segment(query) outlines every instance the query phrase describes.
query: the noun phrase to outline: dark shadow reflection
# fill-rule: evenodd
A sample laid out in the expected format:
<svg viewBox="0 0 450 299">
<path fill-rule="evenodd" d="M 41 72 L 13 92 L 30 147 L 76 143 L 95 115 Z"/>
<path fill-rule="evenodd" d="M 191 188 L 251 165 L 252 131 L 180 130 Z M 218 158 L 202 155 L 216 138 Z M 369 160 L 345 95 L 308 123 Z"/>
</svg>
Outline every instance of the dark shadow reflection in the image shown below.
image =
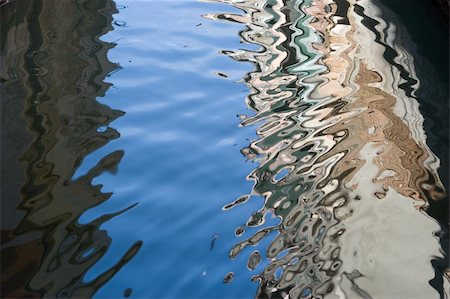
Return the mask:
<svg viewBox="0 0 450 299">
<path fill-rule="evenodd" d="M 87 224 L 80 225 L 77 221 L 84 212 L 110 198 L 113 193 L 103 193 L 100 185 L 93 185 L 92 180 L 104 172 L 115 172 L 124 152 L 120 150 L 108 154 L 84 175 L 74 180 L 73 175 L 85 157 L 119 136 L 118 132 L 107 125 L 125 113 L 96 102 L 96 97 L 102 97 L 110 85 L 103 80 L 119 66 L 108 60 L 107 53 L 115 44 L 100 41 L 100 37 L 113 29 L 111 25 L 113 14 L 118 12 L 112 0 L 89 1 L 85 0 L 61 1 L 57 0 L 37 1 L 16 0 L 1 7 L 2 26 L 1 31 L 1 109 L 2 115 L 1 134 L 1 201 L 2 221 L 1 256 L 2 262 L 1 297 L 90 297 L 136 254 L 142 243 L 137 241 L 115 265 L 89 282 L 83 280 L 84 275 L 107 251 L 112 241 L 106 230 L 100 230 L 100 225 L 123 211 L 102 216 Z"/>
</svg>

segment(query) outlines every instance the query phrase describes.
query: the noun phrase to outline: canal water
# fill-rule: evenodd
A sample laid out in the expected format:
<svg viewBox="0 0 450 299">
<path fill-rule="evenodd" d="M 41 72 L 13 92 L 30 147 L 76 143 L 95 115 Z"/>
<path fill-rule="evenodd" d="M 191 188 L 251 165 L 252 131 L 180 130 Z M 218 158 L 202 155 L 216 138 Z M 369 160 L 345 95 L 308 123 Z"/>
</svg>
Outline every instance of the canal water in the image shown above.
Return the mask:
<svg viewBox="0 0 450 299">
<path fill-rule="evenodd" d="M 17 0 L 1 3 L 1 298 L 325 298 L 445 298 L 449 296 L 450 274 L 448 256 L 449 86 L 448 21 L 435 5 L 423 0 L 215 0 L 123 1 L 101 0 Z"/>
</svg>

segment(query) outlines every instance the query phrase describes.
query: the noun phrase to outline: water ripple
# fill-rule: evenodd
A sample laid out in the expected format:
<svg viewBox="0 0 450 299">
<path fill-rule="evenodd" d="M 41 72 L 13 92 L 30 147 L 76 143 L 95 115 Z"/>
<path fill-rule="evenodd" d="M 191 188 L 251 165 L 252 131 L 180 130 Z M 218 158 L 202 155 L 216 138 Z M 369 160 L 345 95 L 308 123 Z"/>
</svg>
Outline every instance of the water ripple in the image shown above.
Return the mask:
<svg viewBox="0 0 450 299">
<path fill-rule="evenodd" d="M 120 211 L 101 215 L 86 223 L 80 223 L 80 218 L 87 210 L 108 200 L 113 193 L 102 191 L 102 185 L 95 185 L 94 180 L 105 172 L 115 173 L 125 151 L 116 150 L 105 155 L 81 176 L 74 176 L 81 163 L 90 154 L 120 136 L 119 132 L 108 125 L 125 114 L 123 111 L 113 109 L 97 101 L 97 97 L 102 97 L 111 85 L 104 80 L 121 67 L 108 60 L 107 53 L 115 44 L 101 41 L 99 37 L 112 30 L 112 15 L 118 12 L 112 0 L 92 1 L 15 1 L 2 8 L 2 15 L 7 19 L 2 29 L 2 58 L 6 62 L 2 68 L 2 91 L 9 105 L 17 108 L 15 115 L 18 119 L 11 122 L 6 134 L 22 140 L 23 144 L 13 151 L 22 164 L 17 169 L 25 169 L 26 174 L 17 199 L 12 197 L 17 192 L 9 192 L 6 207 L 13 210 L 16 203 L 18 212 L 8 218 L 8 227 L 2 227 L 2 259 L 9 260 L 9 264 L 2 266 L 2 297 L 44 298 L 91 297 L 137 254 L 142 245 L 141 240 L 129 245 L 125 253 L 118 257 L 114 264 L 88 281 L 84 280 L 86 272 L 106 254 L 112 242 L 107 231 L 101 228 L 107 221 L 130 209 L 133 205 Z M 25 119 L 21 122 L 22 113 L 17 111 L 25 111 Z M 124 22 L 116 21 L 115 25 L 122 26 Z"/>
<path fill-rule="evenodd" d="M 443 251 L 434 233 L 440 229 L 438 224 L 425 213 L 430 201 L 445 201 L 446 192 L 437 172 L 441 161 L 427 146 L 416 91 L 421 84 L 414 70 L 414 58 L 401 44 L 409 38 L 394 23 L 385 19 L 376 1 L 334 1 L 329 0 L 303 1 L 278 0 L 253 1 L 214 0 L 238 8 L 242 13 L 209 13 L 204 18 L 243 24 L 246 28 L 238 33 L 243 42 L 261 46 L 258 51 L 225 49 L 220 52 L 237 61 L 253 63 L 255 69 L 243 78 L 251 90 L 245 101 L 254 114 L 242 118 L 241 126 L 256 125 L 257 139 L 241 150 L 244 156 L 258 165 L 247 177 L 254 182 L 252 191 L 225 206 L 224 211 L 245 203 L 257 196 L 264 197 L 264 205 L 250 215 L 245 225 L 235 229 L 239 238 L 248 227 L 260 227 L 257 232 L 236 244 L 230 251 L 230 258 L 234 258 L 249 246 L 256 246 L 275 231 L 276 235 L 265 250 L 266 266 L 262 269 L 258 265 L 262 257 L 257 250 L 249 256 L 248 269 L 260 272 L 252 278 L 259 281 L 258 298 L 308 298 L 325 296 L 375 298 L 432 298 L 444 294 L 445 278 L 440 285 L 427 283 L 435 276 L 444 276 L 441 269 L 431 266 L 434 258 L 443 259 Z M 265 225 L 268 213 L 279 219 L 277 225 Z"/>
</svg>

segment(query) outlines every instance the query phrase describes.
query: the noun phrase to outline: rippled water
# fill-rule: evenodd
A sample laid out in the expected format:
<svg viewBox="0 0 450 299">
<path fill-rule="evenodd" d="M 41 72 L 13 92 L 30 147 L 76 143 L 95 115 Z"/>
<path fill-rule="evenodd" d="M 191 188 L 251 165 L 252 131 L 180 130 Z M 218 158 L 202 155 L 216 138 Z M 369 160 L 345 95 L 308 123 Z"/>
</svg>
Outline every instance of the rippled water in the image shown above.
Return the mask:
<svg viewBox="0 0 450 299">
<path fill-rule="evenodd" d="M 358 0 L 273 0 L 151 1 L 15 0 L 1 6 L 2 184 L 2 297 L 197 298 L 443 298 L 449 295 L 448 235 L 448 31 L 439 15 L 426 21 L 438 11 L 418 0 L 405 7 L 402 1 Z"/>
<path fill-rule="evenodd" d="M 443 277 L 442 269 L 432 267 L 430 260 L 443 260 L 443 253 L 435 233 L 440 229 L 438 224 L 424 213 L 430 201 L 442 201 L 446 195 L 437 171 L 440 161 L 427 145 L 416 91 L 419 86 L 413 63 L 413 56 L 397 41 L 404 39 L 402 32 L 381 18 L 382 14 L 373 1 L 361 1 L 340 6 L 331 1 L 300 2 L 296 1 L 242 1 L 229 3 L 244 11 L 246 15 L 226 14 L 207 15 L 214 19 L 244 23 L 248 28 L 239 34 L 245 41 L 263 46 L 261 51 L 225 51 L 227 55 L 239 61 L 251 61 L 257 67 L 245 77 L 251 90 L 246 103 L 257 113 L 240 123 L 245 126 L 264 121 L 257 129 L 258 138 L 241 151 L 250 159 L 257 160 L 260 165 L 248 175 L 255 183 L 250 195 L 264 197 L 264 204 L 254 212 L 246 223 L 248 227 L 262 226 L 266 227 L 237 243 L 230 253 L 232 259 L 246 247 L 256 244 L 273 230 L 277 233 L 264 253 L 271 263 L 253 278 L 259 281 L 258 297 L 303 297 L 327 295 L 390 298 L 430 298 L 442 289 L 442 278 L 429 283 L 435 274 Z M 270 214 L 281 220 L 275 225 L 264 225 L 264 217 Z M 255 251 L 248 259 L 252 269 L 255 257 L 259 252 Z M 418 235 L 422 241 L 418 247 Z"/>
</svg>

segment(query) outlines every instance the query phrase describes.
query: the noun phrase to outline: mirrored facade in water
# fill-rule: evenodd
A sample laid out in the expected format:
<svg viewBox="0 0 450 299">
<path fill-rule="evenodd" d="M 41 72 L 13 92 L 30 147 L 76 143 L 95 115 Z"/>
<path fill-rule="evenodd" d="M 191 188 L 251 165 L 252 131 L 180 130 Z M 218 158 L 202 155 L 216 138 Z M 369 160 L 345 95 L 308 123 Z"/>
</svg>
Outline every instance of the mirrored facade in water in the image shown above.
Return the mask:
<svg viewBox="0 0 450 299">
<path fill-rule="evenodd" d="M 109 153 L 87 172 L 77 178 L 73 178 L 84 157 L 121 135 L 115 129 L 108 127 L 110 123 L 125 114 L 98 102 L 97 98 L 102 97 L 111 85 L 106 82 L 107 77 L 120 67 L 108 60 L 107 54 L 114 44 L 101 41 L 101 36 L 112 30 L 112 15 L 117 12 L 114 2 L 109 0 L 91 1 L 32 1 L 16 0 L 2 7 L 1 48 L 2 137 L 1 218 L 2 297 L 50 298 L 63 297 L 90 297 L 134 256 L 141 246 L 141 241 L 131 245 L 125 255 L 117 258 L 117 264 L 88 282 L 84 280 L 85 273 L 107 252 L 111 242 L 108 232 L 99 228 L 103 223 L 125 211 L 101 216 L 87 224 L 79 224 L 78 219 L 87 210 L 109 199 L 113 194 L 101 192 L 102 186 L 93 184 L 93 179 L 105 172 L 115 172 L 124 154 L 121 150 Z"/>
<path fill-rule="evenodd" d="M 431 206 L 449 207 L 447 193 L 438 173 L 441 161 L 428 146 L 423 117 L 418 105 L 432 100 L 417 97 L 417 90 L 423 87 L 416 73 L 414 55 L 407 50 L 412 43 L 407 32 L 396 19 L 385 19 L 390 10 L 374 0 L 348 1 L 317 0 L 313 1 L 268 0 L 264 1 L 224 1 L 243 12 L 207 14 L 205 18 L 235 22 L 245 25 L 240 35 L 243 42 L 261 46 L 261 51 L 227 50 L 221 51 L 235 60 L 254 63 L 255 69 L 244 78 L 251 91 L 245 102 L 255 114 L 243 119 L 241 126 L 256 125 L 258 138 L 240 151 L 259 166 L 247 177 L 255 183 L 250 193 L 225 206 L 225 210 L 263 196 L 264 204 L 249 217 L 235 234 L 241 239 L 231 250 L 230 258 L 234 258 L 250 245 L 255 247 L 270 234 L 271 243 L 264 251 L 266 266 L 251 278 L 259 283 L 258 298 L 371 298 L 442 298 L 449 288 L 448 263 L 445 245 L 448 241 L 448 225 L 427 212 Z M 255 249 L 249 256 L 248 268 L 253 271 L 261 261 L 261 253 Z M 278 219 L 278 225 L 266 225 L 265 221 L 271 217 Z M 259 227 L 258 232 L 244 235 L 245 229 Z M 436 84 L 437 94 L 446 88 Z M 440 133 L 432 133 L 432 140 Z"/>
</svg>

